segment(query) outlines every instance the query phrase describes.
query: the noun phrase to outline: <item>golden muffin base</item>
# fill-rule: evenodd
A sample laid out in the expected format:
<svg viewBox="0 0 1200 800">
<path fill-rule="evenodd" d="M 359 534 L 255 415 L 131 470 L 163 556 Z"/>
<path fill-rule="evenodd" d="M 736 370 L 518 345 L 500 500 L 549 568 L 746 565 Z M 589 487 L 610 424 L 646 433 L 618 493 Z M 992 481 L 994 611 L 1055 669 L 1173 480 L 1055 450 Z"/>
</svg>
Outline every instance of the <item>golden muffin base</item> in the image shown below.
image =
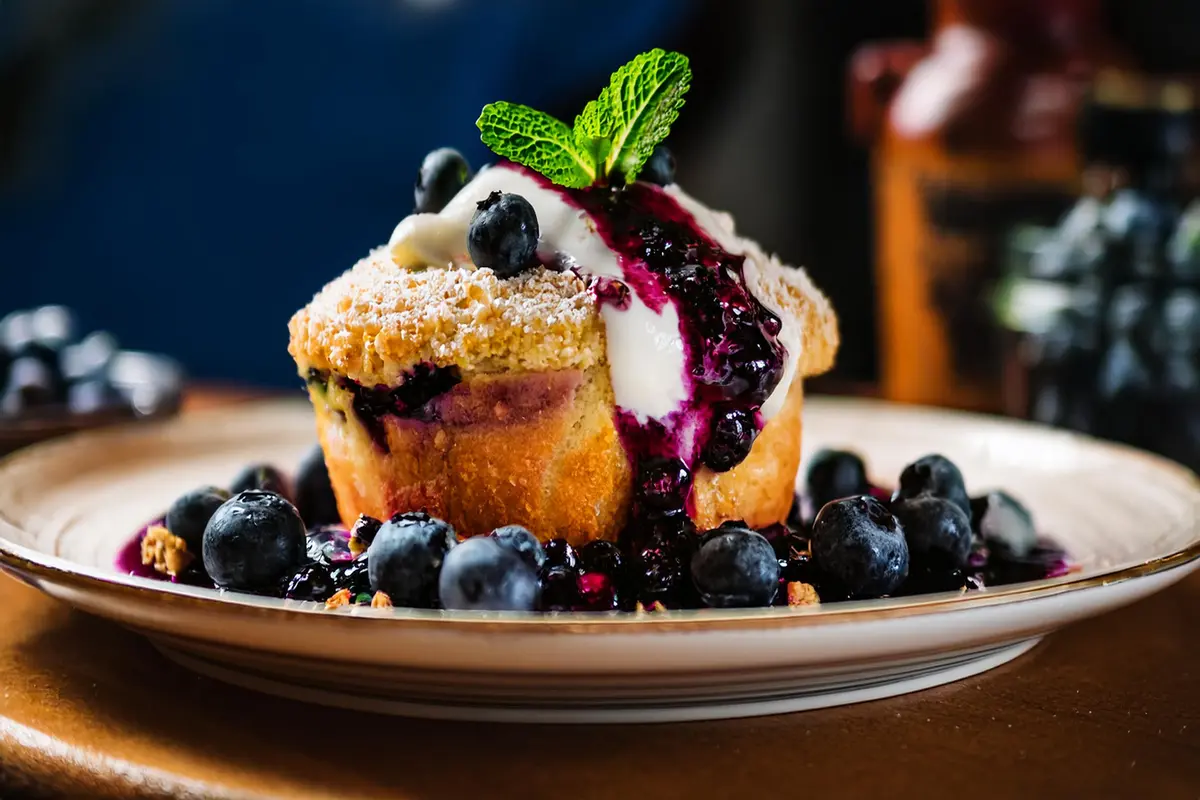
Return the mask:
<svg viewBox="0 0 1200 800">
<path fill-rule="evenodd" d="M 614 402 L 606 368 L 470 376 L 436 402 L 439 420 L 430 421 L 382 417 L 387 449 L 376 443 L 352 410 L 350 393 L 333 382 L 310 387 L 320 438 L 342 519 L 349 526 L 361 513 L 385 520 L 396 512 L 422 510 L 449 521 L 461 535 L 477 535 L 507 524 L 522 524 L 544 540 L 561 537 L 578 546 L 594 539 L 615 540 L 628 521 L 633 481 L 630 464 L 614 423 Z M 791 506 L 799 460 L 803 395 L 799 379 L 793 385 L 781 412 L 763 428 L 749 456 L 733 470 L 719 474 L 702 467 L 694 474 L 694 519 L 701 530 L 714 527 L 724 520 L 743 519 L 754 528 L 784 521 Z"/>
</svg>

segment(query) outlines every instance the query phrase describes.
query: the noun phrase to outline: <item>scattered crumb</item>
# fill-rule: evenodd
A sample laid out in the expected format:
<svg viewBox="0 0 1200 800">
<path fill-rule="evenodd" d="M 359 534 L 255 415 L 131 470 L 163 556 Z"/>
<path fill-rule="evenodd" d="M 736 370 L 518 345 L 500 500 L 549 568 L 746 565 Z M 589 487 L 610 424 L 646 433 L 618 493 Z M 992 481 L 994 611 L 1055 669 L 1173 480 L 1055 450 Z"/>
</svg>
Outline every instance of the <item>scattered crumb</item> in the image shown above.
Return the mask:
<svg viewBox="0 0 1200 800">
<path fill-rule="evenodd" d="M 639 601 L 636 605 L 635 611 L 638 613 L 664 612 L 668 610 L 661 601 L 655 601 L 648 609 Z"/>
<path fill-rule="evenodd" d="M 152 565 L 156 571 L 171 576 L 176 576 L 192 563 L 194 555 L 188 551 L 186 541 L 170 533 L 166 527 L 155 525 L 148 528 L 141 544 L 142 565 Z"/>
<path fill-rule="evenodd" d="M 393 604 L 389 596 L 385 593 L 381 591 L 377 591 L 373 596 L 370 603 L 371 607 L 378 608 L 383 608 L 392 607 Z"/>
<path fill-rule="evenodd" d="M 352 597 L 349 589 L 343 588 L 330 597 L 325 604 L 325 609 L 330 610 L 351 604 Z"/>
<path fill-rule="evenodd" d="M 817 605 L 821 602 L 815 587 L 810 584 L 799 582 L 789 582 L 787 589 L 789 607 L 796 607 Z"/>
</svg>

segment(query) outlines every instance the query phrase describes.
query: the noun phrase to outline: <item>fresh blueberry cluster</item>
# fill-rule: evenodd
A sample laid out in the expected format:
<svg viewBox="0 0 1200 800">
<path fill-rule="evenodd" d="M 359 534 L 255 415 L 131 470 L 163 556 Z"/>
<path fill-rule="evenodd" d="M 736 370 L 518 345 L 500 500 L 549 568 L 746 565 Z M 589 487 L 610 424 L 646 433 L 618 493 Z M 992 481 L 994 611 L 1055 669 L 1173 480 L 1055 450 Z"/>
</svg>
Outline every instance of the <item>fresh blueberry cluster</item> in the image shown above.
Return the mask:
<svg viewBox="0 0 1200 800">
<path fill-rule="evenodd" d="M 790 522 L 808 533 L 808 552 L 795 534 L 787 544 L 789 569 L 808 576 L 824 601 L 977 589 L 984 586 L 1057 576 L 1070 570 L 1062 550 L 1039 538 L 1030 511 L 1006 492 L 996 491 L 970 499 L 960 469 L 942 455 L 926 455 L 905 467 L 891 496 L 869 483 L 863 459 L 850 451 L 826 450 L 815 455 L 807 473 L 805 498 L 798 498 Z"/>
<path fill-rule="evenodd" d="M 129 401 L 112 382 L 110 368 L 119 349 L 112 335 L 102 331 L 93 332 L 81 340 L 75 340 L 75 319 L 70 311 L 62 306 L 50 305 L 31 310 L 14 312 L 0 321 L 0 425 L 8 418 L 64 413 L 83 414 L 130 408 Z"/>
<path fill-rule="evenodd" d="M 264 463 L 247 466 L 227 490 L 206 485 L 179 497 L 165 516 L 164 527 L 199 556 L 178 580 L 305 601 L 377 604 L 451 610 L 567 611 L 755 607 L 796 603 L 796 595 L 828 602 L 970 589 L 1064 574 L 1068 569 L 1062 551 L 1039 539 L 1029 510 L 1000 490 L 970 499 L 960 470 L 942 455 L 928 455 L 907 465 L 890 495 L 869 483 L 863 459 L 849 451 L 825 450 L 814 457 L 788 523 L 757 532 L 734 520 L 702 533 L 667 505 L 631 526 L 618 542 L 592 541 L 577 550 L 562 538 L 543 543 L 522 525 L 508 525 L 461 542 L 450 524 L 422 512 L 404 512 L 382 521 L 362 515 L 348 531 L 341 525 L 321 450 L 316 447 L 303 461 L 293 481 Z M 656 471 L 658 494 L 669 500 L 682 476 L 661 464 Z"/>
<path fill-rule="evenodd" d="M 263 463 L 249 464 L 234 477 L 227 488 L 204 485 L 182 495 L 171 504 L 162 523 L 168 533 L 182 541 L 192 560 L 180 580 L 244 591 L 271 594 L 293 582 L 306 583 L 314 590 L 326 578 L 314 564 L 322 561 L 328 568 L 348 554 L 349 540 L 340 535 L 339 517 L 322 450 L 316 446 L 302 460 L 293 480 L 273 466 Z"/>
<path fill-rule="evenodd" d="M 1021 291 L 1062 298 L 1047 317 L 1021 323 L 1030 331 L 1023 353 L 1030 369 L 1029 414 L 1038 421 L 1079 430 L 1161 452 L 1193 467 L 1200 467 L 1200 297 L 1200 200 L 1182 211 L 1174 200 L 1131 184 L 1103 195 L 1082 197 L 1054 229 L 1024 228 L 1014 239 L 1011 284 Z"/>
</svg>

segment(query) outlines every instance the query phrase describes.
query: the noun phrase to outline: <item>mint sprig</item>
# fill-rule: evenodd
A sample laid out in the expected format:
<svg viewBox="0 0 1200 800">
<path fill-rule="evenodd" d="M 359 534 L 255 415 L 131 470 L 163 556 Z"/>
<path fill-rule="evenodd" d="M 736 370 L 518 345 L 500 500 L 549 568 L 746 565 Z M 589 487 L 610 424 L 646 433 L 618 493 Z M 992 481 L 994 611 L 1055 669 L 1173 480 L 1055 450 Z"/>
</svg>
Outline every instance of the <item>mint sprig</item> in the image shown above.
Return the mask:
<svg viewBox="0 0 1200 800">
<path fill-rule="evenodd" d="M 576 189 L 608 182 L 616 177 L 633 182 L 658 143 L 665 139 L 683 104 L 692 77 L 686 56 L 657 49 L 639 55 L 612 74 L 609 84 L 575 119 L 573 128 L 545 113 L 520 105 L 503 102 L 486 105 L 477 121 L 483 143 L 498 155 L 539 172 L 554 183 Z"/>
<path fill-rule="evenodd" d="M 581 188 L 592 184 L 596 176 L 596 163 L 588 152 L 579 150 L 576 146 L 572 129 L 554 117 L 526 106 L 504 102 L 497 102 L 485 106 L 477 122 L 483 143 L 499 155 L 538 171 L 554 183 L 574 188 Z"/>
</svg>

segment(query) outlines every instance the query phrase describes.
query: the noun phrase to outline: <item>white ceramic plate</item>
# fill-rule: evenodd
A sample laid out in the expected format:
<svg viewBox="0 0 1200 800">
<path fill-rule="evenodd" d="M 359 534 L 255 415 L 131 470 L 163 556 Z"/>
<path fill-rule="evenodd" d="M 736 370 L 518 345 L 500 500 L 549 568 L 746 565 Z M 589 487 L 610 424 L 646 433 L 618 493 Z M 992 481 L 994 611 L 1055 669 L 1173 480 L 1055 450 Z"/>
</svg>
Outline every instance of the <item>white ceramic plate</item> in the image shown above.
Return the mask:
<svg viewBox="0 0 1200 800">
<path fill-rule="evenodd" d="M 972 593 L 837 604 L 811 610 L 692 611 L 642 615 L 515 615 L 358 608 L 330 613 L 308 604 L 181 586 L 117 574 L 113 556 L 142 523 L 160 514 L 175 496 L 199 484 L 224 482 L 251 459 L 294 465 L 314 440 L 311 412 L 303 403 L 275 402 L 194 415 L 159 425 L 91 433 L 25 450 L 0 464 L 0 565 L 50 595 L 145 633 L 166 655 L 198 671 L 234 683 L 299 699 L 382 712 L 459 719 L 582 722 L 682 720 L 776 713 L 872 699 L 925 688 L 979 673 L 1018 656 L 1054 629 L 1139 599 L 1172 584 L 1200 564 L 1200 485 L 1192 474 L 1169 462 L 1128 449 L 1020 423 L 871 402 L 812 399 L 805 411 L 805 450 L 842 445 L 862 451 L 879 483 L 890 484 L 906 462 L 928 452 L 942 452 L 962 466 L 972 493 L 1003 486 L 1032 506 L 1041 528 L 1063 543 L 1083 569 L 1069 576 Z"/>
</svg>

